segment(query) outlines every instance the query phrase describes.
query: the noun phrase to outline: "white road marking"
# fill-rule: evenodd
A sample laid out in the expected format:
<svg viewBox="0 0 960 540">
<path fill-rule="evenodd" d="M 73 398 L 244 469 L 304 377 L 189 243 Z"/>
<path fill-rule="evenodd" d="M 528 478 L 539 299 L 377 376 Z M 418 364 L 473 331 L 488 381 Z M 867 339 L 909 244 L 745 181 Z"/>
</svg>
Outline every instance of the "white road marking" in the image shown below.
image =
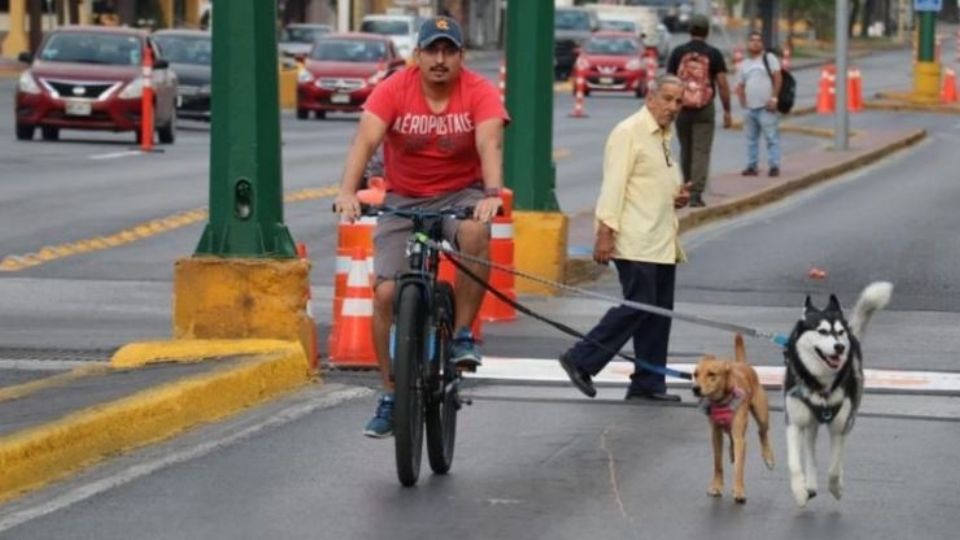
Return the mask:
<svg viewBox="0 0 960 540">
<path fill-rule="evenodd" d="M 94 160 L 98 160 L 115 159 L 130 156 L 139 155 L 142 153 L 138 150 L 127 150 L 129 151 L 115 152 L 102 154 L 98 154 L 89 156 L 90 159 Z"/>
<path fill-rule="evenodd" d="M 867 390 L 903 393 L 960 394 L 960 373 L 923 371 L 865 369 L 865 386 Z M 568 382 L 567 376 L 555 359 L 484 357 L 482 366 L 475 374 L 466 374 L 467 378 L 481 380 L 544 382 Z M 616 361 L 611 363 L 592 380 L 603 385 L 607 383 L 623 384 L 634 370 L 633 365 L 627 362 Z M 755 366 L 762 384 L 771 387 L 781 387 L 785 369 L 780 366 Z M 668 368 L 689 373 L 693 371 L 695 365 L 690 363 L 669 363 Z M 667 377 L 668 386 L 688 387 L 691 382 L 682 379 Z"/>
<path fill-rule="evenodd" d="M 0 514 L 0 532 L 6 531 L 25 523 L 63 509 L 171 466 L 197 459 L 220 449 L 246 440 L 266 430 L 287 424 L 319 410 L 333 407 L 350 400 L 370 395 L 374 391 L 368 388 L 348 387 L 324 394 L 286 408 L 246 428 L 234 433 L 165 455 L 161 458 L 136 464 L 113 475 L 79 486 L 40 504 L 17 510 L 5 515 Z"/>
</svg>

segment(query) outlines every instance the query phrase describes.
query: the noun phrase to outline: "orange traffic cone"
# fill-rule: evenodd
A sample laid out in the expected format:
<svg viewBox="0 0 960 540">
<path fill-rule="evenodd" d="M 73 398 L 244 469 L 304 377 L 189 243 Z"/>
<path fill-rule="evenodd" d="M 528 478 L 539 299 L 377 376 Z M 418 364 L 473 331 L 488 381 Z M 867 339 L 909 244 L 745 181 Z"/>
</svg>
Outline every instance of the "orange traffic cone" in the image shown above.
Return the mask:
<svg viewBox="0 0 960 540">
<path fill-rule="evenodd" d="M 371 367 L 376 368 L 378 364 L 373 344 L 372 329 L 373 307 L 373 294 L 365 251 L 361 248 L 355 248 L 352 255 L 345 296 L 342 303 L 340 318 L 330 338 L 330 365 L 350 367 Z"/>
<path fill-rule="evenodd" d="M 848 71 L 848 110 L 851 112 L 860 112 L 864 108 L 862 92 L 862 79 L 859 69 L 854 68 Z"/>
<path fill-rule="evenodd" d="M 945 68 L 944 73 L 944 77 L 941 92 L 941 101 L 944 103 L 953 103 L 958 101 L 956 82 L 956 74 L 954 70 L 950 68 Z"/>
<path fill-rule="evenodd" d="M 576 88 L 574 109 L 568 116 L 572 118 L 586 118 L 587 114 L 584 112 L 585 80 L 584 73 L 580 70 L 578 70 L 575 79 L 575 90 Z"/>
<path fill-rule="evenodd" d="M 381 177 L 370 177 L 367 183 L 368 187 L 357 192 L 357 196 L 361 203 L 376 206 L 383 205 L 386 193 L 385 180 Z"/>
<path fill-rule="evenodd" d="M 506 97 L 506 60 L 502 59 L 500 64 L 498 85 L 501 103 L 505 103 Z"/>
<path fill-rule="evenodd" d="M 831 65 L 822 69 L 820 78 L 816 109 L 818 114 L 828 114 L 834 112 L 835 103 L 834 74 L 835 67 Z"/>
</svg>

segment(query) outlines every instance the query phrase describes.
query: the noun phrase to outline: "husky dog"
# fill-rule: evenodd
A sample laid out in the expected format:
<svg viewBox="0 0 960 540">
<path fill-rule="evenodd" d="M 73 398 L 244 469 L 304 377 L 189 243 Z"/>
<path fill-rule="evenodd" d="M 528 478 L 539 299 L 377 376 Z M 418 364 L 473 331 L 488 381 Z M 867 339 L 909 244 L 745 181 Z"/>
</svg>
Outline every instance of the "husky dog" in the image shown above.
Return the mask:
<svg viewBox="0 0 960 540">
<path fill-rule="evenodd" d="M 784 353 L 786 365 L 784 386 L 788 459 L 791 481 L 791 489 L 797 504 L 802 507 L 817 494 L 817 478 L 815 450 L 819 424 L 826 424 L 831 437 L 831 456 L 828 474 L 829 490 L 839 500 L 843 491 L 843 454 L 846 437 L 852 429 L 863 392 L 864 381 L 860 343 L 872 315 L 890 301 L 893 285 L 886 282 L 874 282 L 861 293 L 848 324 L 837 297 L 831 294 L 827 307 L 820 311 L 807 296 L 804 313 L 791 333 Z"/>
</svg>

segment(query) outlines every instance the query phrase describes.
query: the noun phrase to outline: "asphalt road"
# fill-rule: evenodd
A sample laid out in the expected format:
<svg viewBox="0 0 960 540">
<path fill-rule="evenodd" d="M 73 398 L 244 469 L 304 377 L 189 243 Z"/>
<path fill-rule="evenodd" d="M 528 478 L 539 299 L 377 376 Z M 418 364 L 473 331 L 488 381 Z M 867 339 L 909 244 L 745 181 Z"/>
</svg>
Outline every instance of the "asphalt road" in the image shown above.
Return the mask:
<svg viewBox="0 0 960 540">
<path fill-rule="evenodd" d="M 960 423 L 863 416 L 847 446 L 846 491 L 842 501 L 836 501 L 824 490 L 803 509 L 795 508 L 789 490 L 781 415 L 774 412 L 772 438 L 778 464 L 772 472 L 762 467 L 754 434 L 749 433 L 746 475 L 747 505 L 735 505 L 728 492 L 718 500 L 705 495 L 712 473 L 707 424 L 695 408 L 627 405 L 613 399 L 589 402 L 568 389 L 512 388 L 515 398 L 485 394 L 495 389 L 478 387 L 476 404 L 462 415 L 455 464 L 450 476 L 432 476 L 425 468 L 418 488 L 402 489 L 394 478 L 392 441 L 365 440 L 358 431 L 370 412 L 370 397 L 336 403 L 336 389 L 319 390 L 228 425 L 205 429 L 170 444 L 122 459 L 60 487 L 0 509 L 0 537 L 15 539 L 124 539 L 221 538 L 404 539 L 445 537 L 469 539 L 502 538 L 530 539 L 713 538 L 806 538 L 943 539 L 954 537 L 959 490 L 954 455 Z M 821 486 L 825 488 L 826 446 L 821 440 Z M 284 419 L 237 441 L 235 434 Z M 298 416 L 294 411 L 312 406 L 325 407 Z"/>
</svg>

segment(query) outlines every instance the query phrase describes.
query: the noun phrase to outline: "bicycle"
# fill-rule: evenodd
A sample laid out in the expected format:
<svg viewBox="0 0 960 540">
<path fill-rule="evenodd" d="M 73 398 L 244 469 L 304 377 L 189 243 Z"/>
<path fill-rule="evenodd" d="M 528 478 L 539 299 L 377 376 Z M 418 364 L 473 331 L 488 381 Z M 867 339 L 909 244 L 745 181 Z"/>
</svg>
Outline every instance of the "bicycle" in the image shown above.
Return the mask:
<svg viewBox="0 0 960 540">
<path fill-rule="evenodd" d="M 395 386 L 394 403 L 394 435 L 397 472 L 400 483 L 407 487 L 415 485 L 419 477 L 425 426 L 429 462 L 434 474 L 447 474 L 452 466 L 456 434 L 457 414 L 464 404 L 471 404 L 470 400 L 460 396 L 461 374 L 449 359 L 449 347 L 455 332 L 455 305 L 452 285 L 437 279 L 440 251 L 437 247 L 443 239 L 442 218 L 449 217 L 461 220 L 473 218 L 473 207 L 465 207 L 430 210 L 361 205 L 361 213 L 366 216 L 393 215 L 413 220 L 413 229 L 407 242 L 408 271 L 397 275 L 394 305 L 394 322 L 391 340 L 391 370 Z"/>
</svg>

